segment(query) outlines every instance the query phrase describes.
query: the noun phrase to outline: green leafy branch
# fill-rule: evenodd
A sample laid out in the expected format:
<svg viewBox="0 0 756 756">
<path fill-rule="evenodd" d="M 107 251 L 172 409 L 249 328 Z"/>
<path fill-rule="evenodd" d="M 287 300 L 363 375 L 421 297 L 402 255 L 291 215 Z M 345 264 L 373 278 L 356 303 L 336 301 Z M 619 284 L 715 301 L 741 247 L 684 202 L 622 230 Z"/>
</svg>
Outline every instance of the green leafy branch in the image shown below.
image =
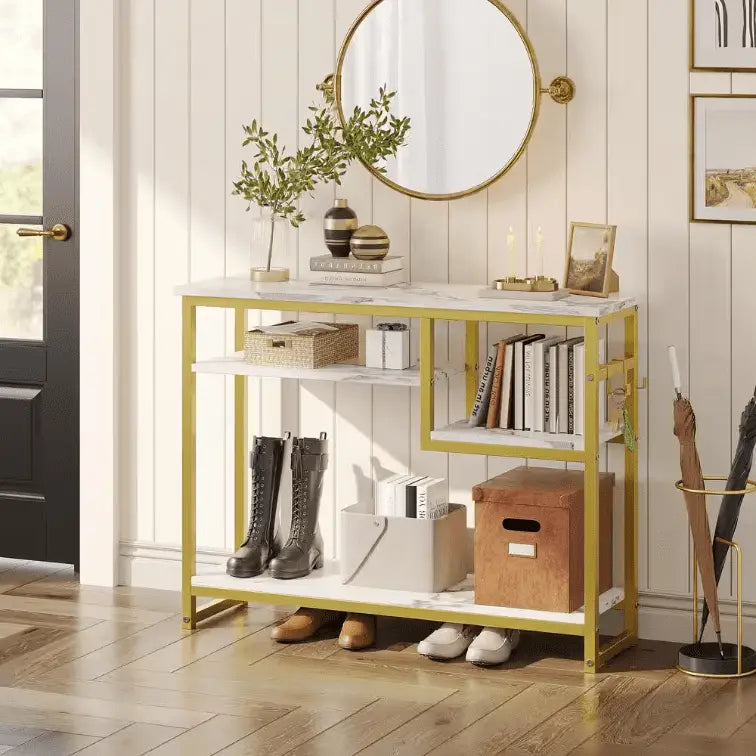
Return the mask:
<svg viewBox="0 0 756 756">
<path fill-rule="evenodd" d="M 271 223 L 267 267 L 270 271 L 276 218 L 288 220 L 295 229 L 306 219 L 297 204 L 303 193 L 312 193 L 317 184 L 332 181 L 339 185 L 353 159 L 360 159 L 385 174 L 385 159 L 396 155 L 399 148 L 405 144 L 410 124 L 409 118 L 399 118 L 390 113 L 391 103 L 396 94 L 382 87 L 377 98 L 372 99 L 367 111 L 356 106 L 343 128 L 335 114 L 332 98 L 325 94 L 325 104 L 309 106 L 310 115 L 302 129 L 311 141 L 292 154 L 287 154 L 286 147 L 279 145 L 278 134 L 270 134 L 255 120 L 244 128 L 243 147 L 251 146 L 254 151 L 253 160 L 242 160 L 241 175 L 233 184 L 233 194 L 271 212 Z"/>
</svg>

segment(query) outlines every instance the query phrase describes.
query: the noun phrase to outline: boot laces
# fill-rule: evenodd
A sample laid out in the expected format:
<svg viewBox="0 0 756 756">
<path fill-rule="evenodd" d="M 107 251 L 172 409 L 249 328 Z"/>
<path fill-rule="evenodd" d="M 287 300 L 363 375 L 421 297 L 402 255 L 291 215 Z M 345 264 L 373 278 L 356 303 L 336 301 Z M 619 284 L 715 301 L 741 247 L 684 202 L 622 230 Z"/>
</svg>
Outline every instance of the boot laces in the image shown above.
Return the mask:
<svg viewBox="0 0 756 756">
<path fill-rule="evenodd" d="M 264 480 L 264 476 L 259 469 L 259 456 L 257 448 L 253 459 L 252 494 L 252 507 L 250 521 L 247 536 L 247 542 L 254 541 L 260 538 L 262 534 L 262 525 L 264 517 L 264 495 L 265 489 Z"/>
<path fill-rule="evenodd" d="M 290 535 L 286 545 L 292 545 L 299 542 L 305 533 L 305 522 L 307 518 L 308 500 L 306 494 L 307 487 L 302 468 L 302 452 L 300 447 L 295 446 L 292 451 L 292 522 Z"/>
</svg>

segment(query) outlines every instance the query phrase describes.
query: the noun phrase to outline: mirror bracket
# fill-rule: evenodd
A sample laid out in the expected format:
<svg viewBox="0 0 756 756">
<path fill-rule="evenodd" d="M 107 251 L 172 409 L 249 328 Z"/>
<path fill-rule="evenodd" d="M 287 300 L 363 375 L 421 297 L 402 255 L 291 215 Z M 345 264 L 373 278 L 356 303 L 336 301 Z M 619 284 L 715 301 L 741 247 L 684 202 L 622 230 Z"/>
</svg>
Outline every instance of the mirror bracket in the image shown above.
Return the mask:
<svg viewBox="0 0 756 756">
<path fill-rule="evenodd" d="M 559 76 L 552 80 L 549 86 L 541 89 L 541 94 L 548 94 L 557 104 L 567 104 L 574 98 L 575 92 L 575 84 L 571 79 L 565 76 Z"/>
<path fill-rule="evenodd" d="M 323 80 L 323 81 L 316 85 L 316 90 L 322 92 L 325 100 L 330 103 L 334 101 L 335 97 L 335 78 L 333 73 L 329 73 Z"/>
</svg>

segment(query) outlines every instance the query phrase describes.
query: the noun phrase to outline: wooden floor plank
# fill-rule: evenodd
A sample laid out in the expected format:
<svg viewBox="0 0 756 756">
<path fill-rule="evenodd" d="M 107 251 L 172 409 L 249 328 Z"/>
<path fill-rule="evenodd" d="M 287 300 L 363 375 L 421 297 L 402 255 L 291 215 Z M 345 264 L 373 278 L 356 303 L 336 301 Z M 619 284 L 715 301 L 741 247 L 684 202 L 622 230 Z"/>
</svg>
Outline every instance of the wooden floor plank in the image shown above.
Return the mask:
<svg viewBox="0 0 756 756">
<path fill-rule="evenodd" d="M 609 676 L 516 741 L 512 748 L 531 754 L 542 754 L 549 756 L 563 756 L 617 720 L 623 718 L 628 710 L 643 697 L 648 695 L 659 683 L 645 678 Z"/>
<path fill-rule="evenodd" d="M 379 699 L 341 722 L 333 726 L 291 751 L 289 756 L 331 756 L 335 754 L 342 756 L 351 756 L 366 749 L 430 708 L 429 704 L 414 704 L 410 702 L 395 702 Z"/>
<path fill-rule="evenodd" d="M 672 731 L 676 734 L 723 737 L 729 737 L 756 715 L 756 678 L 748 677 L 741 680 L 730 680 L 713 696 L 709 696 L 690 712 Z"/>
<path fill-rule="evenodd" d="M 726 680 L 694 678 L 681 673 L 677 673 L 662 683 L 627 711 L 625 716 L 612 722 L 602 730 L 598 737 L 605 743 L 648 746 L 654 743 L 699 705 L 726 685 Z"/>
<path fill-rule="evenodd" d="M 57 732 L 53 732 L 40 736 L 6 752 L 12 756 L 68 756 L 97 741 L 97 738 L 87 736 Z"/>
<path fill-rule="evenodd" d="M 520 737 L 575 700 L 582 692 L 580 688 L 537 683 L 530 686 L 463 730 L 429 753 L 447 756 L 497 754 Z"/>
<path fill-rule="evenodd" d="M 77 752 L 83 756 L 141 756 L 151 751 L 166 742 L 180 735 L 186 731 L 182 729 L 142 723 L 134 723 L 103 739 Z"/>
<path fill-rule="evenodd" d="M 449 696 L 365 749 L 364 756 L 379 756 L 389 753 L 393 756 L 413 756 L 426 753 L 447 741 L 503 704 L 527 690 L 527 686 L 514 683 L 502 683 L 498 691 L 458 691 Z"/>
<path fill-rule="evenodd" d="M 0 724 L 0 745 L 11 747 L 25 743 L 27 741 L 44 733 L 44 729 L 32 728 L 13 725 Z"/>
<path fill-rule="evenodd" d="M 12 727 L 18 727 L 36 729 L 41 732 L 48 731 L 53 731 L 98 737 L 105 737 L 125 727 L 129 722 L 117 717 L 105 717 L 37 708 L 6 705 L 4 701 L 0 705 L 0 725 Z"/>
<path fill-rule="evenodd" d="M 301 708 L 297 709 L 218 752 L 224 756 L 281 756 L 288 753 L 298 746 L 345 719 L 361 709 L 356 708 L 349 712 L 324 707 L 317 710 Z"/>
<path fill-rule="evenodd" d="M 28 562 L 19 562 L 0 571 L 0 594 L 4 594 L 60 571 L 67 569 L 65 565 Z"/>
<path fill-rule="evenodd" d="M 197 712 L 160 706 L 145 706 L 126 701 L 111 701 L 63 694 L 34 689 L 0 687 L 0 700 L 5 705 L 47 711 L 55 711 L 99 717 L 119 719 L 131 722 L 140 722 L 175 727 L 190 728 L 214 716 L 209 712 Z"/>
<path fill-rule="evenodd" d="M 76 681 L 68 682 L 46 679 L 30 686 L 36 688 L 62 694 L 113 701 L 126 701 L 147 706 L 158 706 L 239 717 L 255 721 L 262 726 L 291 711 L 295 707 L 253 702 L 241 697 L 236 698 L 225 695 L 225 691 L 216 687 L 216 693 L 211 695 L 184 690 L 173 690 L 97 681 Z"/>
<path fill-rule="evenodd" d="M 259 729 L 258 721 L 237 717 L 219 715 L 181 735 L 150 752 L 150 756 L 210 756 L 239 741 Z M 246 753 L 256 753 L 250 750 Z"/>
<path fill-rule="evenodd" d="M 0 611 L 6 610 L 13 611 L 31 611 L 49 614 L 115 621 L 135 622 L 145 624 L 152 624 L 173 615 L 173 612 L 159 611 L 135 608 L 113 607 L 107 607 L 94 604 L 86 604 L 60 599 L 44 599 L 0 593 Z"/>
</svg>

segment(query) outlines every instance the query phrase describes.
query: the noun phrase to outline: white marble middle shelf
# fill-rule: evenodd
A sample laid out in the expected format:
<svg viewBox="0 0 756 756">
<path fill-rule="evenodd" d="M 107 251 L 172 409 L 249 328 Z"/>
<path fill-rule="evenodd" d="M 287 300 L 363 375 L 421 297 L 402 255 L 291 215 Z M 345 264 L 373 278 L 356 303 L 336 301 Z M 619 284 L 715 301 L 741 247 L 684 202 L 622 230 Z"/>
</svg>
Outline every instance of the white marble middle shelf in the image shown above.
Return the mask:
<svg viewBox="0 0 756 756">
<path fill-rule="evenodd" d="M 414 387 L 420 385 L 420 377 L 419 368 L 415 367 L 402 370 L 387 370 L 349 364 L 336 364 L 321 368 L 313 369 L 294 367 L 264 366 L 252 364 L 244 360 L 242 352 L 233 355 L 195 362 L 193 366 L 194 373 L 229 375 L 243 375 L 253 377 L 284 378 L 292 379 L 394 386 L 401 387 Z M 437 368 L 436 376 L 441 379 L 460 372 L 460 368 Z"/>
<path fill-rule="evenodd" d="M 482 427 L 471 427 L 465 419 L 442 428 L 431 431 L 431 440 L 437 441 L 510 446 L 523 446 L 564 450 L 584 451 L 585 439 L 583 435 L 560 433 L 554 433 L 531 431 L 520 431 L 500 429 L 489 429 Z M 622 433 L 608 423 L 599 427 L 599 443 L 607 443 Z"/>
<path fill-rule="evenodd" d="M 480 616 L 482 622 L 487 618 L 506 618 L 514 620 L 537 620 L 582 626 L 586 619 L 582 608 L 569 613 L 475 604 L 472 576 L 450 590 L 437 593 L 425 593 L 347 585 L 343 584 L 337 561 L 329 561 L 322 569 L 313 571 L 308 577 L 291 580 L 277 580 L 266 574 L 246 579 L 235 578 L 221 572 L 196 575 L 192 579 L 192 585 L 201 595 L 203 588 L 217 591 L 250 592 L 250 600 L 254 600 L 254 593 L 261 594 L 261 600 L 273 602 L 280 597 L 301 599 L 301 605 L 308 605 L 308 599 L 329 599 L 335 602 L 367 604 L 376 612 L 382 607 L 384 615 L 403 616 L 402 609 L 418 609 Z M 599 612 L 604 613 L 620 603 L 624 597 L 623 588 L 614 587 L 599 596 Z"/>
</svg>

